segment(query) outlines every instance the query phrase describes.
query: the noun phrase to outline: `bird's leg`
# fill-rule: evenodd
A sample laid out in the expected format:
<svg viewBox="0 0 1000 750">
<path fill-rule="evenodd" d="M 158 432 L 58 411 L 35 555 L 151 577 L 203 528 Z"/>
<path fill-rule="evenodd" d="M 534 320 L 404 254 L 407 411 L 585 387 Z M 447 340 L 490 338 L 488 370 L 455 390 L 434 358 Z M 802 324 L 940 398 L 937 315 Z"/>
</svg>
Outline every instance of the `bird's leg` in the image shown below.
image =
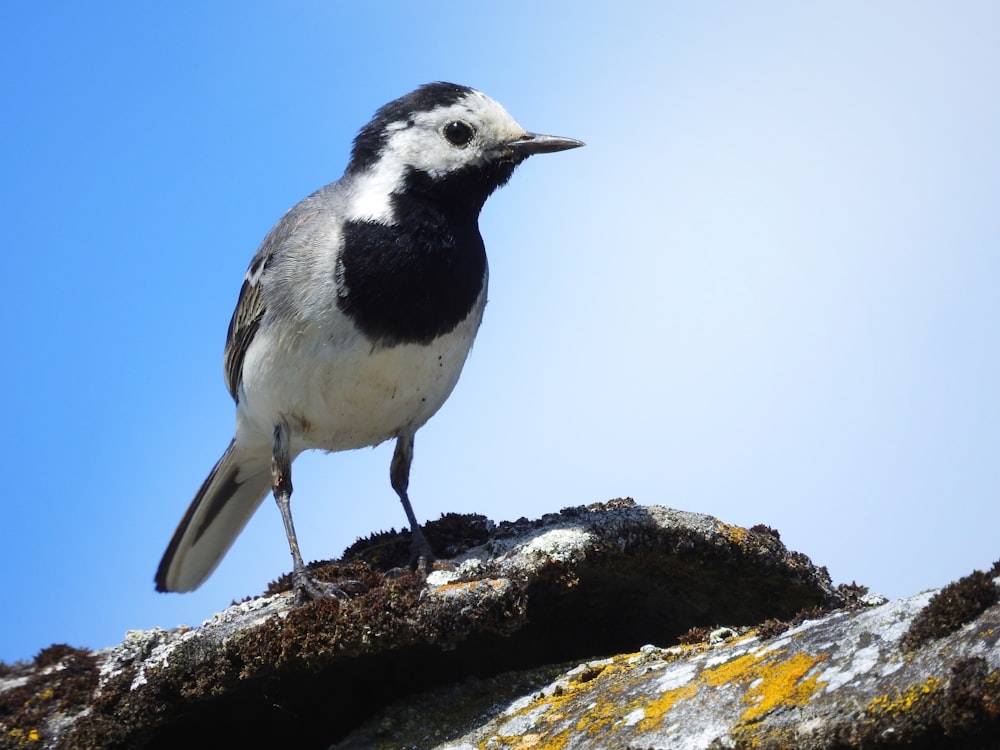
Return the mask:
<svg viewBox="0 0 1000 750">
<path fill-rule="evenodd" d="M 271 469 L 273 494 L 282 517 L 293 562 L 292 578 L 296 605 L 301 604 L 311 599 L 322 597 L 324 593 L 308 574 L 298 544 L 290 509 L 290 498 L 293 490 L 291 478 L 291 462 L 286 431 L 280 424 L 274 427 L 274 437 Z"/>
<path fill-rule="evenodd" d="M 407 493 L 410 469 L 413 455 L 414 437 L 412 432 L 402 433 L 397 438 L 395 448 L 390 467 L 390 473 L 391 485 L 399 497 L 410 525 L 411 531 L 411 554 L 418 568 L 426 568 L 427 562 L 434 560 L 434 554 L 416 518 Z"/>
<path fill-rule="evenodd" d="M 290 509 L 290 499 L 293 489 L 291 479 L 291 460 L 286 432 L 282 426 L 278 425 L 274 429 L 274 437 L 272 457 L 272 487 L 274 496 L 282 517 L 293 562 L 292 580 L 296 606 L 311 600 L 331 596 L 343 599 L 347 599 L 350 593 L 361 593 L 368 587 L 360 581 L 346 580 L 336 584 L 315 581 L 307 572 L 298 544 Z"/>
</svg>

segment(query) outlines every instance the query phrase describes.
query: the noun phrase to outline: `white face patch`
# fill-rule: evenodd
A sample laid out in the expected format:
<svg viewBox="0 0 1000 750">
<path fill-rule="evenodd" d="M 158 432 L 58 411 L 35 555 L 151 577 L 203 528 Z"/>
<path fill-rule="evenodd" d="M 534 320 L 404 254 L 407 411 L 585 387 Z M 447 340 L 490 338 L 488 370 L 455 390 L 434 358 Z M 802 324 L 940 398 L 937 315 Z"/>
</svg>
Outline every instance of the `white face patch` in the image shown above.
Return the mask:
<svg viewBox="0 0 1000 750">
<path fill-rule="evenodd" d="M 473 91 L 454 104 L 419 113 L 409 121 L 397 121 L 386 126 L 388 137 L 377 161 L 369 170 L 356 176 L 352 188 L 349 220 L 389 222 L 392 216 L 391 195 L 402 189 L 405 175 L 413 169 L 425 172 L 433 178 L 440 177 L 480 162 L 499 146 L 522 137 L 527 133 L 499 103 L 479 91 Z M 444 135 L 445 126 L 454 122 L 463 122 L 472 129 L 472 138 L 464 145 L 453 145 Z"/>
</svg>

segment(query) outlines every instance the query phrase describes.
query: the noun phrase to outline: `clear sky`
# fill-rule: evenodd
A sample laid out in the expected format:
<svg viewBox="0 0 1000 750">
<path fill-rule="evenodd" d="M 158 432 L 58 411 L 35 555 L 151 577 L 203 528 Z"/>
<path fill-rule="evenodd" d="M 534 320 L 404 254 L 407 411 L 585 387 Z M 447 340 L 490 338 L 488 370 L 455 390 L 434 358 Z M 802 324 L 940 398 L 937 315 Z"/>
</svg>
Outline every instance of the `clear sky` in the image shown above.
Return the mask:
<svg viewBox="0 0 1000 750">
<path fill-rule="evenodd" d="M 288 206 L 343 173 L 351 139 L 378 106 L 426 81 L 449 80 L 477 87 L 500 101 L 528 129 L 583 139 L 586 149 L 532 158 L 487 205 L 481 223 L 492 265 L 490 303 L 472 356 L 452 398 L 418 435 L 410 496 L 424 520 L 452 510 L 511 520 L 619 496 L 711 514 L 738 525 L 767 524 L 842 582 L 857 581 L 893 598 L 940 585 L 1000 558 L 1000 8 L 993 2 L 665 3 L 510 2 L 486 5 L 239 1 L 206 3 L 5 3 L 0 14 L 4 263 L 4 491 L 0 553 L 0 660 L 29 658 L 52 641 L 97 648 L 119 642 L 127 629 L 194 625 L 290 568 L 278 511 L 268 500 L 209 582 L 193 595 L 157 595 L 151 581 L 161 554 L 191 497 L 232 436 L 233 407 L 222 381 L 222 347 L 244 271 L 259 241 Z M 306 559 L 336 556 L 359 536 L 406 522 L 387 479 L 391 445 L 350 454 L 304 456 L 296 465 L 293 506 Z"/>
</svg>

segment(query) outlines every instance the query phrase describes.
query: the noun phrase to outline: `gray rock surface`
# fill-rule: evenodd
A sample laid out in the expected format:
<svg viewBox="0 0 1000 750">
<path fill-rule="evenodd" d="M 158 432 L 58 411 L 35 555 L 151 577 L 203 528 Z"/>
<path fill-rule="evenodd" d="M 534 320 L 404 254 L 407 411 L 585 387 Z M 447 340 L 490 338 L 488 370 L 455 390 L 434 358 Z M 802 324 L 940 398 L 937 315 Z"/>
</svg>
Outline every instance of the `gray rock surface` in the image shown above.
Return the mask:
<svg viewBox="0 0 1000 750">
<path fill-rule="evenodd" d="M 132 748 L 262 746 L 314 748 L 835 747 L 994 737 L 1000 708 L 997 606 L 990 604 L 994 583 L 985 576 L 915 632 L 911 624 L 932 597 L 929 593 L 874 608 L 858 586 L 833 588 L 825 571 L 783 546 L 771 528 L 737 528 L 711 517 L 620 500 L 497 526 L 480 517 L 449 516 L 427 526 L 431 543 L 449 557 L 426 576 L 407 571 L 384 574 L 407 544 L 406 536 L 383 534 L 354 546 L 343 561 L 316 567 L 317 578 L 360 580 L 363 590 L 347 600 L 325 599 L 294 609 L 289 592 L 279 592 L 234 605 L 197 628 L 129 632 L 120 646 L 97 652 L 52 645 L 28 665 L 7 665 L 0 674 L 0 747 Z"/>
<path fill-rule="evenodd" d="M 1000 688 L 1000 607 L 995 606 L 953 633 L 911 653 L 901 652 L 900 643 L 935 592 L 928 592 L 865 611 L 837 612 L 803 623 L 772 639 L 762 639 L 753 630 L 725 641 L 666 647 L 647 645 L 632 653 L 583 662 L 554 674 L 536 673 L 538 685 L 526 680 L 514 694 L 484 705 L 477 691 L 500 698 L 503 684 L 476 691 L 465 685 L 392 706 L 335 746 L 334 750 L 397 746 L 458 750 L 477 748 L 661 748 L 673 750 L 703 750 L 711 748 L 835 748 L 899 746 L 999 748 Z M 454 721 L 468 715 L 467 730 L 456 734 Z M 449 705 L 445 715 L 433 707 Z"/>
</svg>

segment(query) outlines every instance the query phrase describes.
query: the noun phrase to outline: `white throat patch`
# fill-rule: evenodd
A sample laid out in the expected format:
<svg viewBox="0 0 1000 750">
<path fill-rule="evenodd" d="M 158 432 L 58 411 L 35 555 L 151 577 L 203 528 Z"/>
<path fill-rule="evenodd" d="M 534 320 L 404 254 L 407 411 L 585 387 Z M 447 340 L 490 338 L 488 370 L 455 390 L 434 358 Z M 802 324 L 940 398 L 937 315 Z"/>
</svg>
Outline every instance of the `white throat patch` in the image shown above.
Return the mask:
<svg viewBox="0 0 1000 750">
<path fill-rule="evenodd" d="M 454 104 L 419 113 L 410 120 L 389 123 L 386 127 L 387 137 L 377 160 L 368 170 L 353 177 L 347 219 L 392 224 L 392 194 L 401 192 L 406 174 L 413 169 L 425 172 L 432 178 L 440 177 L 480 162 L 505 143 L 522 138 L 526 132 L 499 103 L 479 91 L 473 91 Z M 446 125 L 457 120 L 472 127 L 474 137 L 466 144 L 457 147 L 445 138 L 443 130 Z"/>
</svg>

